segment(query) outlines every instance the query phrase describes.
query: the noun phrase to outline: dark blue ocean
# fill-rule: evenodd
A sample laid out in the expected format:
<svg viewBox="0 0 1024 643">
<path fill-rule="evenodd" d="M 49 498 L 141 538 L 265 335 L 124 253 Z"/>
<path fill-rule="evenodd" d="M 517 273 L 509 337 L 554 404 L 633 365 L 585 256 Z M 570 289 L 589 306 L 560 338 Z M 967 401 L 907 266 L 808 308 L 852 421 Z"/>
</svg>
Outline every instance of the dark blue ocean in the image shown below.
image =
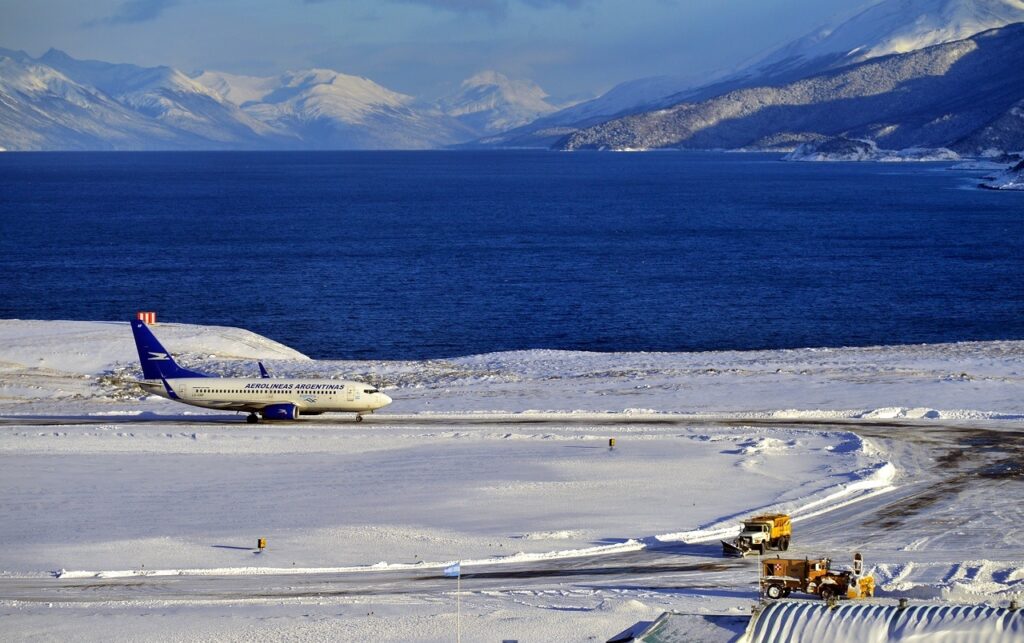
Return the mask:
<svg viewBox="0 0 1024 643">
<path fill-rule="evenodd" d="M 242 326 L 321 358 L 427 358 L 529 348 L 666 351 L 857 345 L 1024 338 L 1024 195 L 967 189 L 971 178 L 934 165 L 780 163 L 778 155 L 690 153 L 410 152 L 264 153 L 90 153 L 0 154 L 0 318 L 125 320 L 139 310 L 156 310 L 161 321 Z"/>
</svg>

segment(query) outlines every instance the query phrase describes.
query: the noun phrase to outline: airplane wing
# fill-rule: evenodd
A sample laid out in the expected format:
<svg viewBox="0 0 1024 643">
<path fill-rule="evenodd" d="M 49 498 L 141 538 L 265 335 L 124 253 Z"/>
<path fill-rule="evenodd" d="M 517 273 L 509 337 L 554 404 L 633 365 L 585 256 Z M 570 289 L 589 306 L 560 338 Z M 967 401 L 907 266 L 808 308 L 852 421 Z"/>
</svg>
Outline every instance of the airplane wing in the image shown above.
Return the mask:
<svg viewBox="0 0 1024 643">
<path fill-rule="evenodd" d="M 204 400 L 203 406 L 220 410 L 224 410 L 246 412 L 261 412 L 265 407 L 283 403 L 279 401 L 275 402 L 269 401 L 265 402 L 255 401 L 236 402 L 228 401 Z"/>
</svg>

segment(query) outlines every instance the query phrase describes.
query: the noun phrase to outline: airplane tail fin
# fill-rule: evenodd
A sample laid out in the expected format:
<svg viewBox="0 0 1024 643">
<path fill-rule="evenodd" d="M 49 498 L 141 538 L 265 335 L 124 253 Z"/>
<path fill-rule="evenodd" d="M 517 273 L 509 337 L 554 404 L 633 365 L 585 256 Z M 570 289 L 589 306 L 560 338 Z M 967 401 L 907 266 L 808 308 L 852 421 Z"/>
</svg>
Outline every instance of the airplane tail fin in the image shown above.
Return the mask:
<svg viewBox="0 0 1024 643">
<path fill-rule="evenodd" d="M 208 375 L 180 367 L 174 360 L 168 351 L 163 347 L 144 322 L 132 319 L 131 324 L 144 376 L 148 380 L 163 380 L 167 378 L 208 377 Z"/>
</svg>

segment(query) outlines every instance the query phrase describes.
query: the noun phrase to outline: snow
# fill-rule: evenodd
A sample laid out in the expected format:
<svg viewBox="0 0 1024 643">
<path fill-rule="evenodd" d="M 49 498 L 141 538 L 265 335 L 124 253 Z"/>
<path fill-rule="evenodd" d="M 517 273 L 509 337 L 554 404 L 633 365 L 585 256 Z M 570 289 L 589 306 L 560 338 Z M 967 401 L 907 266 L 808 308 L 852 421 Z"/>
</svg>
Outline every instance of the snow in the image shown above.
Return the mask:
<svg viewBox="0 0 1024 643">
<path fill-rule="evenodd" d="M 304 128 L 320 122 L 342 129 L 353 126 L 365 127 L 364 136 L 372 136 L 375 128 L 374 119 L 383 118 L 388 121 L 386 129 L 415 128 L 424 115 L 411 113 L 409 108 L 414 101 L 412 97 L 392 91 L 366 78 L 344 74 L 327 69 L 308 69 L 283 74 L 278 77 L 263 78 L 238 76 L 216 72 L 205 72 L 194 79 L 228 100 L 238 100 L 243 111 L 255 120 L 281 132 L 302 133 Z"/>
<path fill-rule="evenodd" d="M 882 565 L 877 568 L 875 575 L 881 589 L 887 592 L 896 592 L 919 599 L 969 600 L 978 596 L 994 595 L 1019 596 L 1024 593 L 1024 563 L 1018 563 L 1015 569 L 1008 569 L 1006 565 L 980 559 L 960 562 L 949 565 L 911 562 L 897 565 Z M 907 551 L 918 551 L 927 546 L 927 541 L 917 541 L 907 546 Z"/>
<path fill-rule="evenodd" d="M 854 550 L 863 552 L 884 603 L 899 597 L 972 603 L 1003 601 L 1024 593 L 1024 549 L 1019 532 L 1005 526 L 1021 523 L 1016 474 L 1024 416 L 1024 342 L 1004 341 L 905 346 L 696 353 L 591 353 L 533 350 L 419 361 L 311 360 L 288 347 L 239 329 L 160 323 L 155 332 L 185 365 L 220 374 L 256 374 L 255 359 L 267 360 L 276 375 L 349 377 L 382 383 L 396 403 L 358 426 L 344 415 L 250 426 L 233 417 L 144 396 L 130 383 L 139 373 L 127 323 L 0 320 L 0 578 L 0 618 L 16 637 L 102 638 L 115 626 L 122 640 L 243 639 L 254 634 L 294 639 L 447 640 L 454 631 L 454 589 L 439 572 L 454 561 L 461 561 L 463 632 L 467 639 L 602 640 L 672 610 L 689 612 L 688 631 L 735 637 L 736 630 L 709 625 L 711 616 L 743 617 L 755 599 L 752 562 L 719 558 L 718 539 L 734 534 L 743 518 L 760 511 L 788 511 L 794 517 L 794 556 L 830 555 L 841 566 Z M 267 550 L 254 549 L 257 537 L 268 538 Z"/>
<path fill-rule="evenodd" d="M 816 58 L 832 55 L 843 55 L 843 64 L 886 55 L 914 51 L 927 47 L 966 38 L 981 32 L 1024 20 L 1024 0 L 882 0 L 852 17 L 835 24 L 820 27 L 806 36 L 775 51 L 758 64 L 763 67 L 792 60 L 812 61 Z"/>
<path fill-rule="evenodd" d="M 23 92 L 38 95 L 52 94 L 60 97 L 72 104 L 82 107 L 88 106 L 91 97 L 87 89 L 77 84 L 62 73 L 43 65 L 18 61 L 8 57 L 1 57 L 0 62 L 0 91 L 7 93 Z"/>
<path fill-rule="evenodd" d="M 439 109 L 475 129 L 480 135 L 491 134 L 507 130 L 530 122 L 559 109 L 547 101 L 548 93 L 530 80 L 513 80 L 493 70 L 478 72 L 462 82 L 457 92 L 443 98 L 439 102 Z"/>
<path fill-rule="evenodd" d="M 889 162 L 940 162 L 959 161 L 961 157 L 955 152 L 946 148 L 928 148 L 914 147 L 897 150 L 880 149 L 874 140 L 838 138 L 819 143 L 805 143 L 784 157 L 785 161 L 837 162 L 862 161 Z"/>
<path fill-rule="evenodd" d="M 869 496 L 892 490 L 896 471 L 891 463 L 885 462 L 856 472 L 850 476 L 851 482 L 838 484 L 833 487 L 824 489 L 814 495 L 802 497 L 795 501 L 779 502 L 760 508 L 753 508 L 745 512 L 753 514 L 771 512 L 788 513 L 794 523 L 799 523 L 801 519 L 814 517 Z M 734 517 L 728 520 L 720 521 L 691 531 L 660 535 L 656 537 L 659 541 L 694 543 L 713 542 L 734 537 L 741 531 L 740 517 Z M 834 448 L 824 447 L 831 452 Z"/>
<path fill-rule="evenodd" d="M 193 80 L 214 92 L 224 100 L 231 102 L 241 107 L 245 107 L 249 103 L 258 102 L 275 90 L 281 88 L 281 78 L 276 76 L 264 77 L 248 76 L 216 71 L 206 70 L 193 76 Z"/>
<path fill-rule="evenodd" d="M 371 80 L 326 69 L 308 69 L 262 78 L 207 71 L 190 77 L 171 67 L 143 67 L 92 60 L 78 60 L 54 49 L 36 59 L 19 52 L 0 51 L 0 93 L 2 104 L 15 117 L 0 132 L 13 149 L 247 149 L 254 148 L 291 149 L 300 146 L 309 149 L 381 149 L 437 147 L 473 138 L 473 133 L 435 107 L 417 104 L 413 97 L 389 90 Z"/>
<path fill-rule="evenodd" d="M 97 375 L 138 359 L 137 349 L 121 335 L 129 328 L 127 322 L 106 322 L 54 321 L 43 323 L 21 320 L 0 320 L 0 362 L 5 370 L 45 370 L 73 375 Z M 202 327 L 184 324 L 159 324 L 153 328 L 167 344 L 188 346 L 189 353 L 203 358 L 238 359 L 274 359 L 309 360 L 306 356 L 283 345 L 242 329 L 219 327 Z"/>
<path fill-rule="evenodd" d="M 1019 191 L 1024 190 L 1024 160 L 1009 168 L 989 180 L 983 182 L 980 186 L 989 189 Z"/>
<path fill-rule="evenodd" d="M 147 569 L 91 571 L 70 571 L 63 569 L 54 572 L 54 577 L 71 579 L 80 578 L 112 578 L 164 576 L 217 576 L 240 575 L 296 575 L 358 573 L 377 571 L 444 569 L 457 561 L 402 563 L 391 563 L 381 561 L 370 565 L 360 566 L 313 568 L 281 567 L 242 567 L 187 569 Z M 505 564 L 612 554 L 637 550 L 644 547 L 640 542 L 631 539 L 621 544 L 530 554 L 519 552 L 515 554 L 474 560 L 459 559 L 461 566 L 467 568 L 483 565 Z"/>
<path fill-rule="evenodd" d="M 0 450 L 33 454 L 28 460 L 10 463 L 0 477 L 11 494 L 31 498 L 40 482 L 54 488 L 47 499 L 36 498 L 31 509 L 10 508 L 6 515 L 21 526 L 10 526 L 6 556 L 31 560 L 38 555 L 35 539 L 73 521 L 81 541 L 102 541 L 109 524 L 120 524 L 119 539 L 108 545 L 49 544 L 43 567 L 2 568 L 25 573 L 57 569 L 86 570 L 85 575 L 119 576 L 123 551 L 139 552 L 146 569 L 184 570 L 208 566 L 225 575 L 224 554 L 213 544 L 236 544 L 240 534 L 269 537 L 272 552 L 257 559 L 269 567 L 280 567 L 277 549 L 291 552 L 286 564 L 335 572 L 381 562 L 440 566 L 457 557 L 467 566 L 617 552 L 672 538 L 655 536 L 689 524 L 721 521 L 721 507 L 692 504 L 662 508 L 659 516 L 649 516 L 649 504 L 676 495 L 676 468 L 682 463 L 705 479 L 693 482 L 684 497 L 712 494 L 734 510 L 726 513 L 730 520 L 750 507 L 814 508 L 854 493 L 886 463 L 858 449 L 843 451 L 835 448 L 854 437 L 847 434 L 795 435 L 788 450 L 753 454 L 734 448 L 760 431 L 621 431 L 615 451 L 608 451 L 606 436 L 582 429 L 545 427 L 544 433 L 497 433 L 490 429 L 460 431 L 348 429 L 340 436 L 314 427 L 239 433 L 236 427 L 185 431 L 157 423 L 151 425 L 23 429 L 0 434 Z M 126 473 L 87 483 L 93 493 L 83 497 L 75 480 L 85 479 L 101 462 Z M 765 467 L 784 468 L 810 481 L 793 490 L 763 472 Z M 158 525 L 170 512 L 186 533 L 168 542 Z M 738 487 L 716 492 L 713 470 L 727 466 Z M 222 489 L 243 489 L 256 495 L 242 508 Z M 129 462 L 144 457 L 150 478 L 136 479 Z M 316 490 L 291 477 L 296 469 L 316 476 Z M 29 485 L 22 478 L 41 467 L 54 472 Z M 359 496 L 338 504 L 338 489 L 359 488 Z M 546 539 L 522 535 L 548 532 L 562 536 L 554 549 Z M 405 453 L 412 451 L 423 464 L 402 462 Z M 189 491 L 185 497 L 166 493 L 167 486 Z M 130 479 L 133 492 L 126 498 L 119 489 Z M 825 468 L 812 454 L 831 455 Z M 245 468 L 259 465 L 259 473 L 246 478 Z M 213 462 L 223 463 L 225 471 L 207 470 Z M 752 496 L 744 487 L 764 487 Z M 605 545 L 593 544 L 608 537 L 616 541 Z M 256 560 L 247 550 L 239 558 Z M 71 507 L 81 518 L 68 518 Z M 66 459 L 83 458 L 79 466 Z"/>
<path fill-rule="evenodd" d="M 276 77 L 252 77 L 209 71 L 196 75 L 194 79 L 226 100 L 238 104 L 248 116 L 276 131 L 300 138 L 308 148 L 412 148 L 435 147 L 471 138 L 437 108 L 418 104 L 414 97 L 390 90 L 367 78 L 341 73 L 330 69 L 314 68 L 288 72 Z"/>
<path fill-rule="evenodd" d="M 63 52 L 52 48 L 37 60 L 41 63 L 59 71 L 81 83 L 94 87 L 112 96 L 118 97 L 141 96 L 159 90 L 167 90 L 216 96 L 206 88 L 175 69 L 164 66 L 145 68 L 127 64 L 116 64 L 93 60 L 77 60 Z"/>
<path fill-rule="evenodd" d="M 539 137 L 560 137 L 572 134 L 575 130 L 634 113 L 646 112 L 678 103 L 687 96 L 685 92 L 712 87 L 717 81 L 736 88 L 763 74 L 771 76 L 801 70 L 806 75 L 887 55 L 914 51 L 935 45 L 964 39 L 984 31 L 1024 21 L 1024 0 L 876 0 L 866 3 L 850 3 L 857 12 L 852 15 L 845 9 L 830 23 L 820 27 L 803 37 L 772 49 L 735 68 L 687 75 L 647 77 L 620 83 L 601 95 L 546 116 L 527 126 L 527 131 Z M 486 141 L 498 143 L 513 141 L 523 132 L 512 132 L 505 136 L 496 136 Z M 902 158 L 908 155 L 896 155 L 892 160 L 922 160 Z M 605 146 L 617 150 L 625 146 Z"/>
<path fill-rule="evenodd" d="M 571 125 L 598 120 L 604 120 L 617 115 L 650 108 L 657 105 L 673 102 L 670 97 L 684 91 L 710 82 L 722 76 L 724 71 L 710 74 L 694 74 L 678 76 L 658 76 L 637 79 L 619 83 L 599 96 L 562 109 L 541 121 L 544 126 Z"/>
<path fill-rule="evenodd" d="M 1009 170 L 1022 161 L 1023 152 L 1004 152 L 1000 150 L 988 149 L 983 152 L 979 158 L 956 164 L 950 167 L 951 170 L 984 171 L 1005 171 Z"/>
</svg>

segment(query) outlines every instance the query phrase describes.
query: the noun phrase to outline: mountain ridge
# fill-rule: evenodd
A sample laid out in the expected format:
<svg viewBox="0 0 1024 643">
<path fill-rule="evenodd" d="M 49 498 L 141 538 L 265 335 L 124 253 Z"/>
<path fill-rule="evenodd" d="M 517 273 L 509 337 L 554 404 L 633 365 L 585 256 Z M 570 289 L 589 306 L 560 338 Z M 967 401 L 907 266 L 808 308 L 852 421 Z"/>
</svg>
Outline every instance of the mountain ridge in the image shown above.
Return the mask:
<svg viewBox="0 0 1024 643">
<path fill-rule="evenodd" d="M 495 70 L 485 70 L 465 79 L 456 91 L 440 99 L 438 105 L 440 109 L 469 127 L 486 135 L 508 130 L 533 121 L 544 115 L 557 111 L 558 107 L 547 101 L 548 93 L 531 81 L 513 80 Z"/>
<path fill-rule="evenodd" d="M 566 107 L 553 105 L 545 91 L 529 80 L 513 80 L 492 69 L 476 73 L 447 95 L 428 102 L 387 88 L 367 78 L 315 67 L 261 78 L 207 70 L 190 75 L 168 66 L 148 67 L 75 58 L 52 48 L 36 59 L 23 51 L 0 49 L 0 147 L 11 149 L 415 149 L 453 147 L 555 147 L 561 149 L 646 149 L 662 147 L 785 149 L 834 136 L 876 137 L 889 148 L 927 144 L 958 145 L 960 151 L 1013 144 L 1024 124 L 1024 95 L 1013 87 L 1019 76 L 1012 60 L 993 55 L 982 65 L 970 65 L 974 78 L 955 65 L 955 83 L 934 80 L 954 68 L 921 54 L 937 46 L 958 59 L 969 54 L 952 43 L 985 43 L 980 35 L 1024 23 L 1024 0 L 883 0 L 751 60 L 736 70 L 700 76 L 655 76 L 621 83 L 601 96 Z M 831 105 L 842 118 L 829 118 L 814 105 Z M 859 101 L 859 113 L 846 113 L 844 101 Z"/>
<path fill-rule="evenodd" d="M 130 64 L 78 59 L 52 48 L 36 59 L 22 51 L 0 49 L 0 146 L 9 150 L 300 149 L 419 149 L 443 147 L 471 139 L 498 128 L 526 121 L 556 108 L 543 101 L 547 93 L 529 81 L 513 81 L 495 72 L 485 72 L 465 82 L 462 89 L 494 86 L 490 96 L 448 96 L 446 104 L 430 103 L 390 90 L 369 79 L 326 69 L 305 69 L 267 77 L 253 77 L 206 70 L 189 76 L 169 66 L 143 67 Z"/>
<path fill-rule="evenodd" d="M 1024 96 L 1024 73 L 1017 61 L 1024 59 L 1024 23 L 1017 23 L 968 38 L 907 53 L 874 58 L 782 85 L 765 85 L 738 90 L 698 102 L 682 102 L 670 107 L 624 117 L 572 133 L 555 146 L 559 149 L 791 149 L 801 143 L 819 141 L 830 137 L 869 138 L 894 149 L 913 147 L 950 147 L 962 152 L 977 152 L 992 146 L 1007 149 L 1024 142 L 1024 130 L 1004 127 L 1001 135 L 983 133 L 998 120 L 1011 118 Z"/>
<path fill-rule="evenodd" d="M 708 75 L 702 81 L 680 77 L 655 77 L 622 83 L 603 95 L 510 131 L 481 140 L 484 146 L 551 147 L 575 131 L 634 114 L 668 107 L 683 101 L 700 101 L 748 87 L 789 82 L 825 71 L 895 53 L 903 53 L 972 36 L 985 31 L 1024 21 L 1024 0 L 884 0 L 817 28 L 801 37 L 753 57 L 733 70 L 725 70 Z M 636 94 L 645 92 L 647 96 L 638 98 Z"/>
</svg>

